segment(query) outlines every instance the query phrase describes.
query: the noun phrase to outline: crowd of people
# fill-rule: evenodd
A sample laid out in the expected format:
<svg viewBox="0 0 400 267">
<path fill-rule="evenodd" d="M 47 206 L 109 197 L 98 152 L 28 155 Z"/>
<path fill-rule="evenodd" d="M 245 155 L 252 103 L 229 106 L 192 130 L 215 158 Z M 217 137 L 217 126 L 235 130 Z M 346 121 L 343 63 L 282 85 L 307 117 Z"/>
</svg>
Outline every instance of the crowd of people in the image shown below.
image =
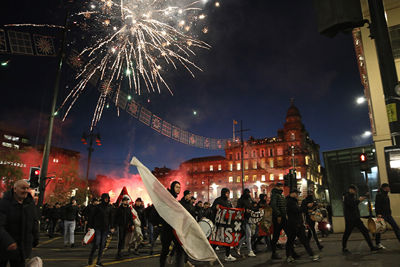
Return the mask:
<svg viewBox="0 0 400 267">
<path fill-rule="evenodd" d="M 99 199 L 94 198 L 87 207 L 81 207 L 73 196 L 66 205 L 56 204 L 43 206 L 41 217 L 37 216 L 37 211 L 27 181 L 21 180 L 15 183 L 12 190 L 4 194 L 0 202 L 0 267 L 6 266 L 9 261 L 11 267 L 25 266 L 25 260 L 30 257 L 32 248 L 39 244 L 39 224 L 47 232 L 49 237 L 53 239 L 55 232 L 60 231 L 64 237 L 64 245 L 74 248 L 76 227 L 85 232 L 94 229 L 94 237 L 87 264 L 92 265 L 97 250 L 96 266 L 103 266 L 102 257 L 108 239 L 114 232 L 118 232 L 118 244 L 116 258 L 121 260 L 125 246 L 131 249 L 127 236 L 136 230 L 140 230 L 139 245 L 134 246 L 134 253 L 146 245 L 152 255 L 155 242 L 160 235 L 161 242 L 160 266 L 164 267 L 167 262 L 175 262 L 176 266 L 193 266 L 177 238 L 172 227 L 158 215 L 157 211 L 153 205 L 145 205 L 140 196 L 133 204 L 128 196 L 124 196 L 118 203 L 110 204 L 110 196 L 104 192 Z M 284 232 L 286 236 L 285 249 L 287 262 L 293 262 L 300 257 L 294 250 L 296 237 L 313 262 L 320 258 L 311 247 L 310 243 L 313 239 L 319 251 L 324 248 L 316 232 L 315 211 L 319 206 L 311 190 L 300 202 L 299 196 L 300 192 L 295 188 L 290 190 L 288 195 L 284 196 L 282 183 L 277 183 L 271 192 L 270 197 L 262 193 L 256 199 L 251 196 L 250 190 L 245 189 L 235 206 L 244 210 L 241 238 L 237 247 L 225 246 L 225 261 L 235 261 L 237 256 L 256 257 L 257 247 L 263 242 L 264 249 L 271 251 L 271 259 L 276 260 L 283 259 L 276 250 L 279 246 L 283 249 L 283 245 L 278 242 Z M 177 199 L 181 192 L 180 183 L 176 181 L 167 189 L 198 222 L 207 219 L 214 222 L 220 207 L 233 208 L 229 188 L 223 188 L 220 195 L 213 203 L 197 201 L 190 190 L 185 190 L 182 197 Z M 342 240 L 342 252 L 348 254 L 347 241 L 354 227 L 360 229 L 372 252 L 385 247 L 381 243 L 381 236 L 377 234 L 374 246 L 367 228 L 361 220 L 358 206 L 366 197 L 358 197 L 357 187 L 351 184 L 343 196 L 345 228 Z M 388 184 L 382 184 L 375 201 L 377 218 L 382 218 L 391 225 L 400 242 L 400 231 L 391 214 Z M 263 211 L 261 220 L 253 220 L 253 213 Z M 247 253 L 242 252 L 242 248 L 246 243 Z M 215 250 L 222 249 L 213 244 Z"/>
</svg>

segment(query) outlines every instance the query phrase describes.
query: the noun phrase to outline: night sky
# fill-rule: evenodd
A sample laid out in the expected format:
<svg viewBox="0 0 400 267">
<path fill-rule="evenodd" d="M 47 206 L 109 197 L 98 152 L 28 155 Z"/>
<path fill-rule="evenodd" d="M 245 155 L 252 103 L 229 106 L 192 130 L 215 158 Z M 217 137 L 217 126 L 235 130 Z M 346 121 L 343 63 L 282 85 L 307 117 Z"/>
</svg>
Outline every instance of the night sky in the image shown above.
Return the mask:
<svg viewBox="0 0 400 267">
<path fill-rule="evenodd" d="M 295 105 L 300 109 L 306 129 L 313 140 L 321 146 L 321 152 L 371 143 L 371 139 L 360 138 L 363 132 L 370 129 L 367 105 L 355 105 L 355 98 L 363 94 L 351 35 L 339 35 L 332 39 L 319 35 L 311 1 L 221 0 L 221 6 L 217 9 L 209 6 L 206 19 L 210 25 L 208 35 L 202 35 L 202 39 L 213 47 L 209 50 L 197 51 L 196 63 L 205 71 L 195 71 L 196 78 L 181 70 L 166 73 L 166 78 L 173 91 L 172 97 L 165 88 L 161 93 L 146 94 L 135 99 L 163 119 L 198 135 L 215 138 L 228 138 L 232 136 L 232 119 L 243 120 L 244 127 L 252 129 L 244 135 L 259 138 L 276 136 L 277 130 L 282 127 L 291 98 L 295 98 Z M 91 175 L 114 173 L 122 175 L 131 157 L 135 156 L 150 168 L 165 166 L 176 169 L 181 162 L 191 158 L 212 155 L 224 155 L 224 151 L 213 151 L 191 147 L 163 136 L 122 111 L 118 117 L 116 109 L 112 108 L 106 110 L 97 128 L 101 135 L 103 146 L 94 148 Z M 34 145 L 43 143 L 55 76 L 56 58 L 0 55 L 0 59 L 11 59 L 9 67 L 0 69 L 0 121 L 25 129 Z M 81 140 L 82 132 L 88 131 L 98 95 L 96 88 L 89 88 L 81 97 L 65 122 L 56 121 L 53 145 L 82 152 L 82 174 L 86 169 L 87 151 Z M 62 12 L 44 4 L 38 7 L 37 1 L 20 1 L 6 0 L 2 3 L 0 26 L 9 23 L 36 22 L 62 23 Z M 71 71 L 64 69 L 58 105 L 65 96 L 72 80 Z"/>
</svg>

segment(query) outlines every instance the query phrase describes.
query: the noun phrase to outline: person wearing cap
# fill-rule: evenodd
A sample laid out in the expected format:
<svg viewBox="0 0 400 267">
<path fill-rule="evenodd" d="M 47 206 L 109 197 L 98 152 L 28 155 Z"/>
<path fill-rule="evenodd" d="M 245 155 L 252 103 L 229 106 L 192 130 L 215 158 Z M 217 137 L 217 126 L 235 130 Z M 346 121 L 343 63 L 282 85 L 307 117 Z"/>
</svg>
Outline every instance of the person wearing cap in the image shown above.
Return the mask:
<svg viewBox="0 0 400 267">
<path fill-rule="evenodd" d="M 270 205 L 272 209 L 273 234 L 273 238 L 271 242 L 271 248 L 272 252 L 271 259 L 281 259 L 281 257 L 277 254 L 276 249 L 276 245 L 279 239 L 281 230 L 283 229 L 287 235 L 287 223 L 286 204 L 286 200 L 282 193 L 283 193 L 283 183 L 278 182 L 271 192 L 271 198 Z"/>
<path fill-rule="evenodd" d="M 323 246 L 320 243 L 317 235 L 315 229 L 315 221 L 311 219 L 311 214 L 318 206 L 315 200 L 314 194 L 313 191 L 308 191 L 307 196 L 308 197 L 304 198 L 301 204 L 302 210 L 305 216 L 306 222 L 308 224 L 309 228 L 309 232 L 308 239 L 310 240 L 312 235 L 317 245 L 319 250 L 323 250 Z"/>
<path fill-rule="evenodd" d="M 145 210 L 142 199 L 139 196 L 135 201 L 135 203 L 133 207 L 136 211 L 138 215 L 139 219 L 141 223 L 141 229 L 143 236 L 143 237 L 146 241 L 147 237 L 147 219 L 145 215 Z"/>
<path fill-rule="evenodd" d="M 129 197 L 125 196 L 124 196 L 119 207 L 117 209 L 115 215 L 115 224 L 118 228 L 118 247 L 116 259 L 121 259 L 122 257 L 121 251 L 124 249 L 126 235 L 129 230 L 132 231 L 134 230 L 134 223 L 132 214 L 131 209 L 129 206 Z"/>
<path fill-rule="evenodd" d="M 287 262 L 294 262 L 299 256 L 294 249 L 294 242 L 297 236 L 300 241 L 313 261 L 319 260 L 319 256 L 314 254 L 310 246 L 309 240 L 306 236 L 303 218 L 302 209 L 299 205 L 298 201 L 298 197 L 300 192 L 296 189 L 292 189 L 289 195 L 286 199 L 287 215 L 287 235 L 286 252 Z"/>
<path fill-rule="evenodd" d="M 230 190 L 227 188 L 222 188 L 220 197 L 216 198 L 213 203 L 211 209 L 211 218 L 212 222 L 215 222 L 215 217 L 216 219 L 217 212 L 220 208 L 220 206 L 231 208 L 233 207 L 231 201 L 229 200 L 230 194 Z M 229 246 L 225 246 L 225 261 L 229 262 L 236 261 L 236 258 L 231 255 L 230 247 Z M 213 245 L 213 248 L 216 249 L 217 245 Z"/>
<path fill-rule="evenodd" d="M 375 208 L 376 216 L 379 218 L 383 218 L 386 222 L 390 224 L 398 240 L 400 241 L 400 231 L 399 227 L 394 219 L 393 220 L 390 204 L 390 199 L 388 195 L 390 191 L 390 187 L 388 183 L 383 183 L 381 186 L 379 191 L 376 196 L 375 201 Z M 376 243 L 377 247 L 381 249 L 385 248 L 381 243 L 381 234 L 377 233 L 375 237 L 376 237 Z"/>
<path fill-rule="evenodd" d="M 93 229 L 95 230 L 95 235 L 88 261 L 88 265 L 93 265 L 93 257 L 98 247 L 98 254 L 96 266 L 104 266 L 101 262 L 102 255 L 106 244 L 107 235 L 114 232 L 113 210 L 110 204 L 110 196 L 106 193 L 101 194 L 101 200 L 100 204 L 96 205 L 93 211 L 90 216 L 88 223 L 88 230 Z"/>
<path fill-rule="evenodd" d="M 343 197 L 343 201 L 345 224 L 345 231 L 342 238 L 342 253 L 349 253 L 349 250 L 347 248 L 347 242 L 351 234 L 354 227 L 357 227 L 363 235 L 371 251 L 375 251 L 379 249 L 373 245 L 368 230 L 363 223 L 360 218 L 360 213 L 358 205 L 367 198 L 365 196 L 361 196 L 357 199 L 357 187 L 354 185 L 350 185 L 348 188 L 348 192 L 345 193 Z"/>
</svg>

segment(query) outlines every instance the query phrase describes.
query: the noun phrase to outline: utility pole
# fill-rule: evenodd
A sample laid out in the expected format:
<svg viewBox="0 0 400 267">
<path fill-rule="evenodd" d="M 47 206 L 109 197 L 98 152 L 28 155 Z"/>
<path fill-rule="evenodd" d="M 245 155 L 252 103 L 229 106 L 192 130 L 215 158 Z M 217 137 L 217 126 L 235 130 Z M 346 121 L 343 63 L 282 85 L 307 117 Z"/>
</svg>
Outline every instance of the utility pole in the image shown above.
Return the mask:
<svg viewBox="0 0 400 267">
<path fill-rule="evenodd" d="M 65 51 L 67 31 L 67 27 L 69 15 L 69 10 L 66 13 L 61 46 L 58 57 L 59 57 L 58 66 L 55 82 L 53 90 L 53 96 L 50 114 L 49 121 L 48 131 L 46 137 L 43 154 L 41 170 L 40 174 L 39 193 L 38 206 L 39 208 L 43 205 L 45 190 L 48 168 L 48 164 L 50 151 L 51 147 L 53 127 L 54 123 L 54 119 L 57 114 L 56 111 L 56 105 L 58 96 L 59 86 L 61 75 L 63 62 L 65 57 Z"/>
<path fill-rule="evenodd" d="M 384 8 L 382 0 L 368 0 L 368 2 L 371 20 L 370 28 L 371 38 L 375 40 L 375 44 L 377 53 L 380 72 L 385 99 L 386 107 L 393 144 L 398 146 L 400 143 L 400 121 L 399 123 L 400 114 L 399 95 L 396 95 L 395 88 L 399 81 L 398 80 L 396 69 L 386 21 Z"/>
<path fill-rule="evenodd" d="M 244 151 L 244 147 L 243 132 L 250 131 L 250 129 L 243 129 L 243 124 L 241 119 L 240 124 L 240 130 L 237 132 L 240 132 L 241 144 L 241 172 L 242 190 L 242 194 L 243 192 L 245 187 L 244 184 Z"/>
</svg>

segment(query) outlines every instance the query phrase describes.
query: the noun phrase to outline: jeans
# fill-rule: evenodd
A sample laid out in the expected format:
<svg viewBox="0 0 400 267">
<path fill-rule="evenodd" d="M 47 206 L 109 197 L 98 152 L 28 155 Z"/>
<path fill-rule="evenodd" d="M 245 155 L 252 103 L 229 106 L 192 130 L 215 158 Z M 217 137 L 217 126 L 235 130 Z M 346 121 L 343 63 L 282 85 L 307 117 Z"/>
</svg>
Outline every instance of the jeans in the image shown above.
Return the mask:
<svg viewBox="0 0 400 267">
<path fill-rule="evenodd" d="M 391 225 L 392 228 L 398 240 L 400 241 L 400 231 L 399 227 L 396 222 L 390 214 L 389 216 L 385 216 L 383 217 L 386 222 Z M 381 241 L 381 234 L 377 233 L 379 234 L 376 234 L 376 244 L 379 244 Z"/>
<path fill-rule="evenodd" d="M 301 243 L 302 243 L 306 250 L 309 255 L 312 256 L 314 255 L 312 249 L 311 249 L 309 240 L 306 236 L 305 230 L 304 226 L 300 226 L 296 227 L 288 227 L 287 239 L 286 248 L 286 257 L 293 256 L 296 254 L 294 250 L 294 242 L 296 238 L 297 237 L 298 237 Z"/>
<path fill-rule="evenodd" d="M 71 221 L 65 220 L 64 223 L 64 244 L 66 245 L 70 244 L 74 244 L 74 234 L 76 223 L 75 221 Z"/>
<path fill-rule="evenodd" d="M 345 231 L 343 235 L 342 242 L 342 248 L 345 249 L 347 245 L 347 242 L 349 238 L 354 227 L 357 227 L 363 235 L 370 248 L 374 247 L 373 246 L 369 233 L 368 229 L 365 226 L 361 220 L 359 218 L 355 220 L 345 220 Z"/>
<path fill-rule="evenodd" d="M 247 243 L 249 254 L 252 250 L 251 235 L 251 228 L 249 223 L 245 222 L 244 223 L 245 236 L 242 236 L 242 237 L 239 242 L 238 248 L 240 249 L 244 242 L 245 241 L 246 241 L 246 245 Z"/>
<path fill-rule="evenodd" d="M 99 248 L 98 254 L 97 263 L 100 263 L 104 248 L 105 248 L 107 237 L 109 231 L 107 230 L 103 230 L 95 229 L 95 233 L 94 242 L 92 242 L 92 246 L 91 251 L 89 257 L 89 261 L 92 261 L 94 254 L 97 248 Z"/>
</svg>

